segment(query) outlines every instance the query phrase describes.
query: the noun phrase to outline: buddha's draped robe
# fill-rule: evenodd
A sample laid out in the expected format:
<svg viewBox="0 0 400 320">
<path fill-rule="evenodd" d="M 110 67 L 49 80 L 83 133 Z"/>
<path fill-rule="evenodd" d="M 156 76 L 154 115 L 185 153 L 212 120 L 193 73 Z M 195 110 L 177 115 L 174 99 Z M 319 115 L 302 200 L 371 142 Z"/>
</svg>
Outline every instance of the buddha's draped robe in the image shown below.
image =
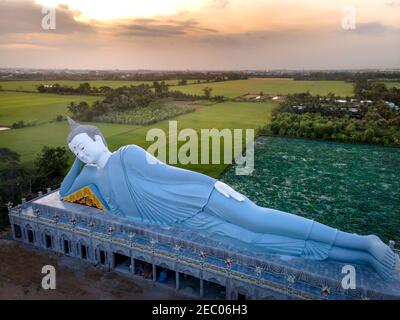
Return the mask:
<svg viewBox="0 0 400 320">
<path fill-rule="evenodd" d="M 208 200 L 214 187 L 216 180 L 203 174 L 170 166 L 161 162 L 143 149 L 134 145 L 130 145 L 121 148 L 112 154 L 104 168 L 100 169 L 94 166 L 86 165 L 80 172 L 79 163 L 76 162 L 62 183 L 60 190 L 61 198 L 66 196 L 85 186 L 90 186 L 101 201 L 106 202 L 109 210 L 116 214 L 138 219 L 147 222 L 168 225 L 182 222 L 202 211 Z"/>
<path fill-rule="evenodd" d="M 271 209 L 259 207 L 246 197 L 244 202 L 237 201 L 231 197 L 227 198 L 213 188 L 216 180 L 203 174 L 170 166 L 161 162 L 138 146 L 130 145 L 121 148 L 111 155 L 105 167 L 101 169 L 95 166 L 87 165 L 80 169 L 80 161 L 76 161 L 61 185 L 60 196 L 64 197 L 88 185 L 110 212 L 131 219 L 167 226 L 179 226 L 195 230 L 206 236 L 229 241 L 242 242 L 252 246 L 283 254 L 298 255 L 311 259 L 322 260 L 327 258 L 336 234 L 336 229 L 330 228 L 301 217 Z M 326 239 L 322 242 L 309 241 L 308 236 L 317 227 Z"/>
</svg>

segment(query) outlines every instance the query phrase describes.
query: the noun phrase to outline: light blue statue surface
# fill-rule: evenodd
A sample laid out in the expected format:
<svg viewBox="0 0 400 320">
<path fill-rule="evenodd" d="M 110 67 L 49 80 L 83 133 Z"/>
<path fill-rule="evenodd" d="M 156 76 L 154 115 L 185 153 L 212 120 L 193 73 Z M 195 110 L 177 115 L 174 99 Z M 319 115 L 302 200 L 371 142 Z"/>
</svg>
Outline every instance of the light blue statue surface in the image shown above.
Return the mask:
<svg viewBox="0 0 400 320">
<path fill-rule="evenodd" d="M 375 235 L 364 236 L 343 232 L 303 217 L 272 209 L 260 207 L 246 197 L 219 181 L 203 174 L 170 166 L 161 162 L 141 148 L 134 145 L 125 146 L 112 153 L 108 150 L 104 138 L 96 127 L 80 125 L 69 119 L 72 130 L 68 138 L 68 145 L 77 158 L 62 184 L 59 191 L 62 198 L 88 185 L 112 214 L 120 215 L 129 219 L 167 226 L 188 228 L 207 236 L 236 243 L 243 243 L 277 253 L 299 256 L 314 260 L 333 260 L 349 263 L 370 265 L 387 281 L 397 274 L 399 266 L 399 257 Z"/>
</svg>

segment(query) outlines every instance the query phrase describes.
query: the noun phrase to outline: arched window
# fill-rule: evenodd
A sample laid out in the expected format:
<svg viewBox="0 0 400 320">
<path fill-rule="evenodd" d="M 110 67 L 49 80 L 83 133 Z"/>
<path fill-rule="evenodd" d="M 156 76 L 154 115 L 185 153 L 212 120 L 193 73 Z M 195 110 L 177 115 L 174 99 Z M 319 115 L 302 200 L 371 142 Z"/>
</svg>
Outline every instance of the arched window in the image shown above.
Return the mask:
<svg viewBox="0 0 400 320">
<path fill-rule="evenodd" d="M 84 240 L 80 240 L 77 244 L 77 251 L 79 254 L 80 258 L 85 260 L 88 259 L 89 259 L 89 248 L 85 241 Z"/>
<path fill-rule="evenodd" d="M 65 254 L 70 255 L 71 253 L 71 242 L 67 236 L 66 235 L 62 235 L 60 240 L 61 242 L 61 247 L 64 253 Z"/>
<path fill-rule="evenodd" d="M 29 243 L 33 244 L 35 241 L 35 235 L 34 231 L 33 231 L 31 226 L 29 224 L 25 226 L 27 239 Z"/>
<path fill-rule="evenodd" d="M 100 245 L 96 248 L 96 258 L 97 262 L 101 264 L 102 265 L 107 265 L 108 261 L 107 253 L 105 249 Z"/>
<path fill-rule="evenodd" d="M 53 237 L 51 233 L 47 230 L 45 230 L 43 234 L 43 240 L 44 244 L 47 249 L 53 249 Z"/>
</svg>

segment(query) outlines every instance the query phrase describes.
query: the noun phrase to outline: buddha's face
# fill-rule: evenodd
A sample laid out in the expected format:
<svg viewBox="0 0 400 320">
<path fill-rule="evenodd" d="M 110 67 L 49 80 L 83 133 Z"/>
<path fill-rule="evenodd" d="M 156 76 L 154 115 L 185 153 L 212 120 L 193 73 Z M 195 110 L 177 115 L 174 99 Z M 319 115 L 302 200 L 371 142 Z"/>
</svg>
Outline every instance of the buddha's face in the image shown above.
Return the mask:
<svg viewBox="0 0 400 320">
<path fill-rule="evenodd" d="M 105 145 L 100 135 L 95 136 L 94 141 L 87 133 L 81 133 L 76 135 L 68 145 L 71 151 L 75 154 L 78 159 L 87 164 L 97 164 L 99 160 L 103 153 L 108 151 L 108 149 Z"/>
</svg>

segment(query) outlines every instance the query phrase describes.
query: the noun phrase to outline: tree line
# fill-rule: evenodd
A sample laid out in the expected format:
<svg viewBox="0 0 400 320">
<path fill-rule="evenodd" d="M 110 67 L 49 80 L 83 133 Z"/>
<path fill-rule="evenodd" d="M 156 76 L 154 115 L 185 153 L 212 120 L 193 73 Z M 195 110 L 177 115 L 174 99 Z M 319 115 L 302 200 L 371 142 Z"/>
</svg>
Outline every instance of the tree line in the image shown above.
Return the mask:
<svg viewBox="0 0 400 320">
<path fill-rule="evenodd" d="M 357 108 L 356 117 L 345 105 L 333 102 L 336 100 L 333 94 L 328 97 L 312 96 L 309 94 L 296 94 L 287 96 L 286 101 L 280 104 L 273 112 L 271 121 L 263 130 L 264 134 L 303 138 L 321 139 L 344 142 L 354 142 L 379 144 L 389 146 L 400 146 L 400 112 L 392 108 L 382 100 L 375 101 L 361 105 Z M 300 106 L 304 107 L 299 109 Z"/>
<path fill-rule="evenodd" d="M 144 71 L 131 71 L 95 70 L 81 71 L 77 70 L 73 71 L 56 70 L 52 71 L 48 70 L 38 70 L 34 72 L 15 72 L 7 70 L 2 70 L 0 73 L 0 77 L 5 80 L 26 80 L 49 81 L 56 81 L 61 79 L 66 80 L 82 81 L 103 80 L 143 81 L 181 80 L 199 80 L 207 82 L 236 80 L 243 79 L 248 79 L 248 72 L 232 71 Z"/>
<path fill-rule="evenodd" d="M 383 100 L 392 102 L 400 106 L 400 88 L 393 87 L 389 89 L 384 83 L 380 82 L 375 82 L 370 80 L 362 79 L 364 80 L 359 80 L 355 82 L 354 87 L 354 93 L 356 98 L 374 100 L 374 101 Z"/>
<path fill-rule="evenodd" d="M 21 165 L 19 154 L 7 148 L 0 148 L 0 214 L 6 215 L 6 205 L 9 201 L 15 205 L 21 202 L 21 198 L 31 199 L 37 196 L 37 191 L 44 190 L 48 187 L 57 188 L 64 177 L 68 168 L 68 157 L 67 150 L 63 147 L 51 147 L 45 146 L 36 157 L 33 168 L 26 168 Z"/>
<path fill-rule="evenodd" d="M 83 121 L 91 121 L 95 118 L 109 113 L 118 112 L 131 111 L 140 108 L 148 108 L 146 107 L 160 108 L 163 104 L 156 103 L 159 100 L 165 98 L 170 98 L 178 100 L 192 101 L 202 99 L 212 99 L 216 101 L 223 101 L 224 98 L 220 96 L 212 97 L 211 98 L 212 88 L 206 87 L 203 89 L 204 95 L 185 94 L 179 91 L 170 91 L 168 85 L 163 81 L 159 82 L 154 82 L 153 85 L 154 91 L 148 84 L 141 84 L 137 86 L 125 86 L 118 88 L 109 90 L 105 98 L 101 101 L 97 100 L 90 106 L 87 102 L 83 101 L 78 103 L 72 102 L 68 105 L 68 109 L 75 119 Z"/>
</svg>

